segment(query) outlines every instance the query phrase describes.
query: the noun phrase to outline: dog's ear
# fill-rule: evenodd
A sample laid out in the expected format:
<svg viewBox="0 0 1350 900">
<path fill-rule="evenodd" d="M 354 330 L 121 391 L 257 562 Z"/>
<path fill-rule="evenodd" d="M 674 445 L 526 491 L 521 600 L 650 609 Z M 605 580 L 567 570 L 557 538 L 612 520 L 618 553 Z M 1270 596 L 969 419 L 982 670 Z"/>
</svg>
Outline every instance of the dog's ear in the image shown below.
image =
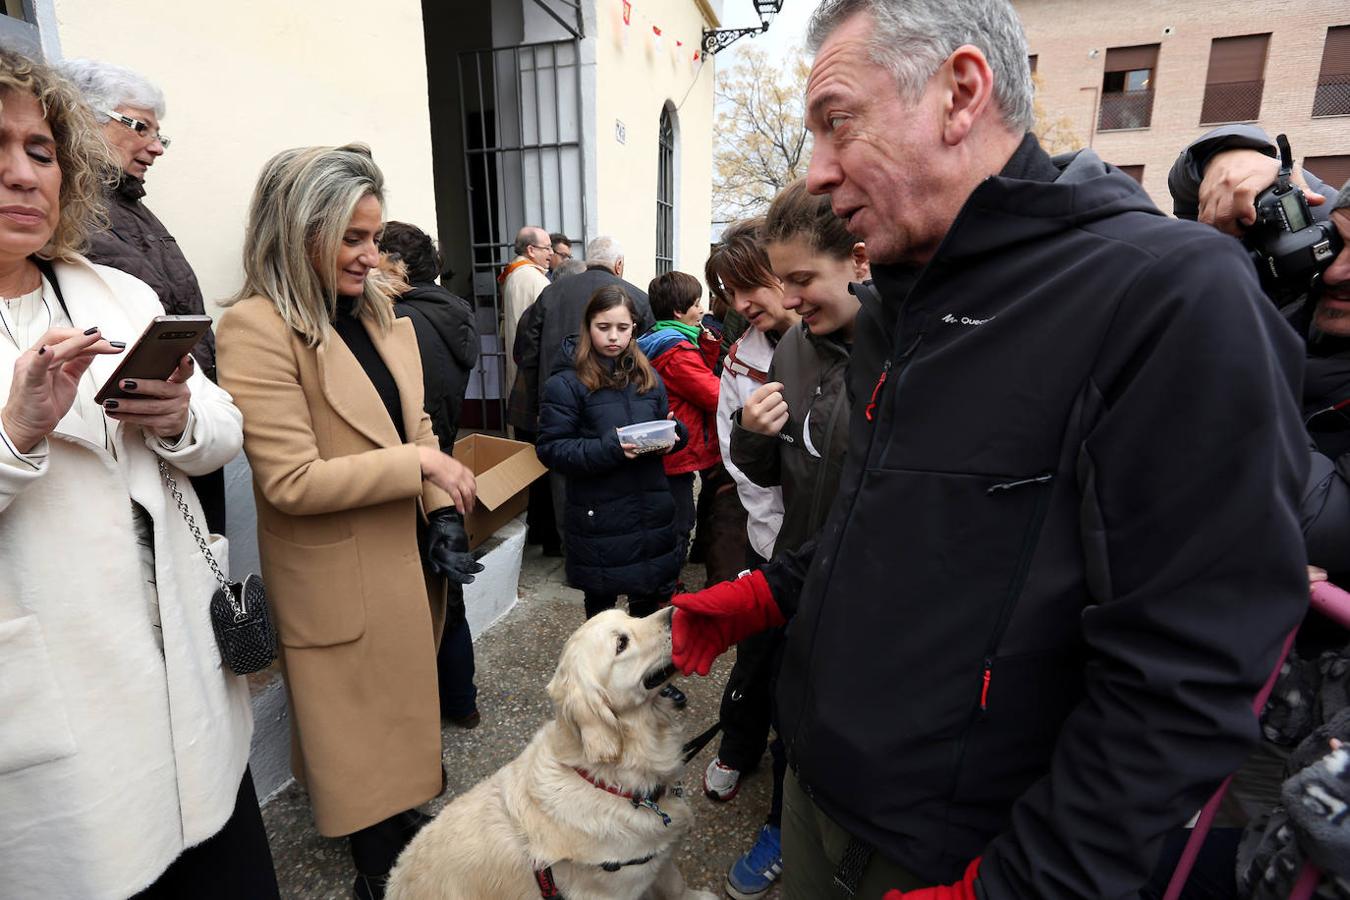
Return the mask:
<svg viewBox="0 0 1350 900">
<path fill-rule="evenodd" d="M 575 729 L 581 742 L 584 755 L 588 760 L 607 763 L 618 761 L 622 754 L 622 732 L 618 721 L 610 707 L 606 693 L 599 685 L 574 677 L 569 666 L 561 665 L 546 688 L 557 709 L 559 721 Z"/>
</svg>

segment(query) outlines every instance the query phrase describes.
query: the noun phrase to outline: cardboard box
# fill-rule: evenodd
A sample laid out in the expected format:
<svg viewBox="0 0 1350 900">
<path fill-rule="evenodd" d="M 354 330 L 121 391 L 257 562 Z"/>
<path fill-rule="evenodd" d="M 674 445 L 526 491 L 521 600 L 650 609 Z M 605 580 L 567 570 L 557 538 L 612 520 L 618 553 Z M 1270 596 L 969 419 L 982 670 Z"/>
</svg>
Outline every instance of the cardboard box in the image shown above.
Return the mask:
<svg viewBox="0 0 1350 900">
<path fill-rule="evenodd" d="M 464 518 L 471 550 L 477 547 L 506 523 L 524 511 L 527 506 L 529 485 L 548 471 L 539 461 L 531 444 L 482 434 L 471 434 L 457 441 L 454 448 L 454 457 L 474 473 L 477 484 L 477 500 L 474 510 Z"/>
</svg>

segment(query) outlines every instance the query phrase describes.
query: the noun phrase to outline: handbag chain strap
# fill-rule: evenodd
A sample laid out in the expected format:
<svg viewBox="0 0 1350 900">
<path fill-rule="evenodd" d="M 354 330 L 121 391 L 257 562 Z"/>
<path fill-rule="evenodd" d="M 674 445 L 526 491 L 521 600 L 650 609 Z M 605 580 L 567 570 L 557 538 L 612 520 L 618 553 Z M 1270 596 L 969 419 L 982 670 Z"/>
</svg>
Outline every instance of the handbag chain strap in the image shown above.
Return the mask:
<svg viewBox="0 0 1350 900">
<path fill-rule="evenodd" d="M 248 616 L 247 601 L 243 591 L 236 592 L 232 589 L 231 584 L 220 568 L 209 548 L 187 504 L 183 495 L 164 460 L 159 458 L 158 463 L 159 471 L 188 527 L 233 610 L 236 621 L 241 621 Z"/>
</svg>

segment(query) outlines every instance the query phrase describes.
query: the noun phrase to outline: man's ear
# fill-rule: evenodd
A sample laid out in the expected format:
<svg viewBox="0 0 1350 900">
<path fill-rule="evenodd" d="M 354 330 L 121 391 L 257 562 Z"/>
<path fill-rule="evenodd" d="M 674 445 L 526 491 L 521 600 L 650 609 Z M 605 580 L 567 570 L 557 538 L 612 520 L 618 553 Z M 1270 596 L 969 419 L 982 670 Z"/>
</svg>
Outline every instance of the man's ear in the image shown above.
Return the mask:
<svg viewBox="0 0 1350 900">
<path fill-rule="evenodd" d="M 943 127 L 942 133 L 944 142 L 951 146 L 961 144 L 994 101 L 994 75 L 984 54 L 979 48 L 967 44 L 956 48 L 940 68 L 936 77 L 941 78 L 944 92 Z"/>
<path fill-rule="evenodd" d="M 624 270 L 624 259 L 621 258 L 615 262 L 614 272 L 617 277 L 622 277 Z"/>
<path fill-rule="evenodd" d="M 854 266 L 854 282 L 864 282 L 870 278 L 870 266 L 864 242 L 859 241 L 853 245 L 851 255 Z"/>
</svg>

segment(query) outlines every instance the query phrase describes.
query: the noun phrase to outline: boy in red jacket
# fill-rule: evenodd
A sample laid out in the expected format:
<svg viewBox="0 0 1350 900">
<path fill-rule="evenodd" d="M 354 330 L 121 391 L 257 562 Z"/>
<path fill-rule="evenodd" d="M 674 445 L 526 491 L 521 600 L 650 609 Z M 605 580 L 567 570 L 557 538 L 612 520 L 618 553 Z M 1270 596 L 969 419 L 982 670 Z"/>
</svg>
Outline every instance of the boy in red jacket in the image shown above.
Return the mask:
<svg viewBox="0 0 1350 900">
<path fill-rule="evenodd" d="M 665 384 L 672 414 L 688 431 L 688 442 L 681 451 L 667 455 L 664 462 L 676 506 L 675 528 L 679 547 L 686 554 L 695 519 L 693 484 L 695 473 L 706 469 L 721 461 L 716 425 L 720 379 L 714 372 L 720 345 L 716 337 L 702 327 L 702 286 L 696 278 L 683 272 L 673 271 L 654 278 L 648 286 L 648 296 L 656 323 L 638 342 Z"/>
</svg>

